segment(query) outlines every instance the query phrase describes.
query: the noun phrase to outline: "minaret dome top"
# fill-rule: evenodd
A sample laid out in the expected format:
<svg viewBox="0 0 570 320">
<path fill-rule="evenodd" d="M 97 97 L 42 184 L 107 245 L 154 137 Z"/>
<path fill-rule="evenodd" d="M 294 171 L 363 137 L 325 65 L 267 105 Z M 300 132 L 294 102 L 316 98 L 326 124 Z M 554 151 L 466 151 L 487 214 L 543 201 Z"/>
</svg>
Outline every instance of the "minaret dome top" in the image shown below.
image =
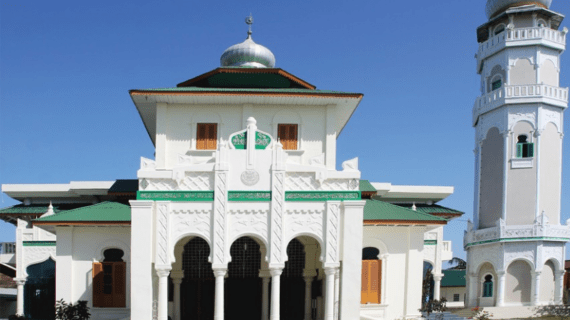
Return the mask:
<svg viewBox="0 0 570 320">
<path fill-rule="evenodd" d="M 254 42 L 251 36 L 252 35 L 251 26 L 253 23 L 253 18 L 251 17 L 246 18 L 246 22 L 249 26 L 248 35 L 244 42 L 234 45 L 225 50 L 220 59 L 220 63 L 222 67 L 243 67 L 266 68 L 273 68 L 275 65 L 275 57 L 271 51 L 267 48 Z"/>
<path fill-rule="evenodd" d="M 486 7 L 486 12 L 488 19 L 512 7 L 516 7 L 526 5 L 537 5 L 543 7 L 547 9 L 551 6 L 552 0 L 535 0 L 531 1 L 527 0 L 488 0 Z"/>
</svg>

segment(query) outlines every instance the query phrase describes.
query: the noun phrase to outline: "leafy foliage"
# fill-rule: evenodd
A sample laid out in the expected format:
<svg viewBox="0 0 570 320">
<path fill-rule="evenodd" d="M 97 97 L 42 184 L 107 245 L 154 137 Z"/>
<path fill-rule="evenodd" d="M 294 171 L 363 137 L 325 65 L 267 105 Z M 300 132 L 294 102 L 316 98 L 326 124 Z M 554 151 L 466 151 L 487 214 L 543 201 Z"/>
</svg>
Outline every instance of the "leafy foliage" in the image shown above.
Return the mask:
<svg viewBox="0 0 570 320">
<path fill-rule="evenodd" d="M 56 302 L 56 320 L 89 320 L 90 318 L 89 308 L 87 306 L 87 301 L 82 300 L 78 301 L 75 305 L 71 303 L 67 303 L 62 299 Z"/>
<path fill-rule="evenodd" d="M 467 265 L 466 261 L 460 258 L 456 257 L 454 257 L 447 263 L 451 264 L 456 265 L 450 268 L 448 269 L 450 270 L 465 270 Z"/>
<path fill-rule="evenodd" d="M 536 308 L 535 309 L 536 314 L 542 316 L 552 316 L 556 317 L 561 320 L 563 320 L 570 319 L 570 306 L 568 305 L 546 305 L 544 306 L 540 306 Z"/>
<path fill-rule="evenodd" d="M 431 313 L 439 313 L 437 318 L 442 319 L 444 318 L 443 312 L 446 311 L 446 301 L 445 297 L 440 300 L 434 300 L 431 294 L 432 290 L 433 276 L 431 268 L 428 268 L 425 274 L 422 287 L 422 307 L 420 311 L 427 314 L 428 318 Z"/>
</svg>

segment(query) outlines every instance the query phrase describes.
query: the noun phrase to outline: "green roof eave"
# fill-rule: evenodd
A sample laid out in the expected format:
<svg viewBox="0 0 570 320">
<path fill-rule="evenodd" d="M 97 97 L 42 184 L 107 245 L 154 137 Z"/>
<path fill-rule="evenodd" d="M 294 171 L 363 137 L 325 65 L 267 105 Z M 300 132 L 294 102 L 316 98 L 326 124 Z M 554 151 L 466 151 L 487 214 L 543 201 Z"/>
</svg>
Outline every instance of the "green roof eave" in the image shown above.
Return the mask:
<svg viewBox="0 0 570 320">
<path fill-rule="evenodd" d="M 48 205 L 29 205 L 20 204 L 10 207 L 0 209 L 0 215 L 6 214 L 10 215 L 14 214 L 29 215 L 45 214 L 48 210 Z M 54 212 L 59 212 L 60 210 L 54 205 Z"/>
<path fill-rule="evenodd" d="M 130 223 L 131 219 L 131 211 L 130 206 L 115 202 L 103 202 L 97 204 L 70 210 L 62 211 L 53 215 L 39 218 L 33 221 L 34 224 L 60 224 L 64 225 L 70 223 L 94 223 L 101 222 L 113 224 L 113 223 L 117 223 L 121 224 Z"/>
<path fill-rule="evenodd" d="M 377 191 L 368 180 L 360 180 L 359 185 L 359 190 L 362 192 L 375 192 Z"/>
<path fill-rule="evenodd" d="M 377 200 L 367 200 L 364 209 L 364 221 L 400 221 L 404 222 L 408 221 L 419 222 L 419 223 L 423 222 L 433 224 L 446 224 L 447 220 L 439 217 L 405 208 L 400 206 Z"/>
</svg>

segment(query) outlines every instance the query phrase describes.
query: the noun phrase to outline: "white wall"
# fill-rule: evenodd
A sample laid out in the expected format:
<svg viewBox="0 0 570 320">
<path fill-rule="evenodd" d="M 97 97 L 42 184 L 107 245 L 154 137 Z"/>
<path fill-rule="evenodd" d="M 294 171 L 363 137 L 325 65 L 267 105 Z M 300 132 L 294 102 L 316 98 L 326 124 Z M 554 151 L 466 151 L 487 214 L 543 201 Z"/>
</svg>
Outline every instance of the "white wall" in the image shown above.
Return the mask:
<svg viewBox="0 0 570 320">
<path fill-rule="evenodd" d="M 462 307 L 464 306 L 464 302 L 466 290 L 466 287 L 441 287 L 441 298 L 446 298 L 447 300 L 446 306 L 449 308 L 450 307 Z M 459 294 L 459 298 L 460 298 L 458 302 L 453 301 L 454 295 L 455 294 Z"/>
<path fill-rule="evenodd" d="M 130 227 L 57 227 L 56 232 L 58 236 L 57 249 L 56 276 L 56 300 L 63 299 L 69 302 L 75 302 L 79 300 L 87 300 L 93 319 L 119 319 L 130 315 L 130 242 Z M 104 249 L 117 248 L 124 251 L 123 261 L 127 262 L 126 289 L 126 308 L 93 308 L 92 301 L 92 265 L 94 261 L 102 262 Z"/>
</svg>

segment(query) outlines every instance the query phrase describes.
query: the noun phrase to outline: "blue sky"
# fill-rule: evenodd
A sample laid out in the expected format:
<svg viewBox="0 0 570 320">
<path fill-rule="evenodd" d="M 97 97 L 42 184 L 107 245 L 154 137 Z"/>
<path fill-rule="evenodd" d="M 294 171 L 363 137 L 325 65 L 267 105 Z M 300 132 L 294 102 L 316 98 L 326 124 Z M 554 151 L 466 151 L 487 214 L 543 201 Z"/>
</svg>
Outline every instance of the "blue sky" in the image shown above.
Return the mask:
<svg viewBox="0 0 570 320">
<path fill-rule="evenodd" d="M 462 238 L 467 218 L 472 218 L 473 198 L 473 165 L 474 130 L 471 126 L 471 109 L 479 91 L 479 76 L 475 73 L 476 28 L 485 22 L 485 1 L 442 0 L 438 1 L 226 1 L 54 1 L 0 0 L 0 184 L 31 183 L 64 183 L 75 181 L 135 178 L 141 156 L 153 158 L 154 149 L 128 93 L 128 89 L 168 87 L 218 67 L 221 54 L 228 47 L 245 39 L 247 28 L 243 20 L 250 12 L 254 15 L 253 39 L 269 48 L 276 55 L 276 65 L 322 89 L 363 92 L 364 99 L 338 140 L 338 162 L 359 156 L 363 178 L 373 181 L 409 185 L 443 185 L 455 187 L 455 194 L 440 204 L 467 212 L 446 227 L 445 238 L 453 241 L 454 255 L 464 257 Z M 565 151 L 563 176 L 562 221 L 570 218 L 570 160 Z M 15 237 L 13 226 L 0 222 L 0 241 L 13 241 Z M 569 86 L 570 66 L 563 57 L 561 86 Z M 551 9 L 569 15 L 570 11 L 566 1 L 554 0 Z M 18 203 L 2 193 L 0 208 Z M 564 151 L 570 148 L 568 138 L 564 142 Z"/>
</svg>

